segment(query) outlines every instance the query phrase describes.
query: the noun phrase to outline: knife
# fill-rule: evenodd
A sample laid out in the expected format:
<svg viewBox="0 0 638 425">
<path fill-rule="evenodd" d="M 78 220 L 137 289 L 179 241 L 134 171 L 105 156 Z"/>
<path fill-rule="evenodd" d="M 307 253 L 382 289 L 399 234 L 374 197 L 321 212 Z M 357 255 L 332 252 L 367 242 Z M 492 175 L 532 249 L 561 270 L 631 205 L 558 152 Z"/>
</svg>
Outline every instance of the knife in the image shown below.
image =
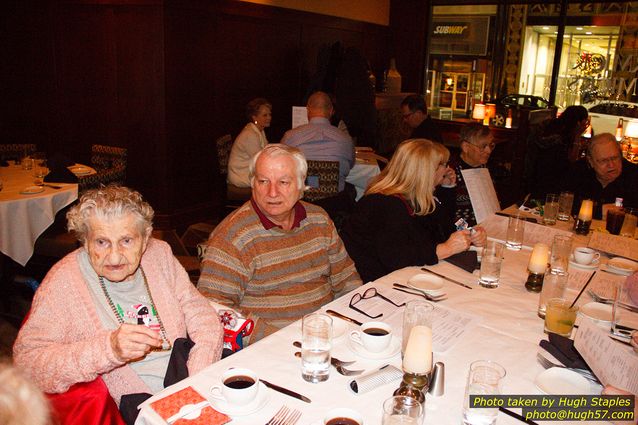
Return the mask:
<svg viewBox="0 0 638 425">
<path fill-rule="evenodd" d="M 362 322 L 356 320 L 337 312 L 333 310 L 327 310 L 326 313 L 333 316 L 338 317 L 342 319 L 350 322 L 360 326 L 362 325 Z"/>
<path fill-rule="evenodd" d="M 439 298 L 435 298 L 423 291 L 407 286 L 398 283 L 394 283 L 393 285 L 393 289 L 410 294 L 415 295 L 420 295 L 430 301 L 438 301 L 441 299 Z"/>
<path fill-rule="evenodd" d="M 422 267 L 421 270 L 424 271 L 431 273 L 435 275 L 451 282 L 469 289 L 473 289 L 472 287 L 468 285 L 461 282 L 457 281 L 438 273 L 424 267 Z"/>
<path fill-rule="evenodd" d="M 525 220 L 526 221 L 538 224 L 538 222 L 536 218 L 530 217 L 523 217 L 521 216 L 520 218 Z M 515 217 L 513 216 L 505 213 L 499 212 L 495 212 L 495 215 L 497 215 L 505 217 Z"/>
<path fill-rule="evenodd" d="M 308 403 L 311 403 L 311 400 L 305 396 L 293 391 L 274 384 L 267 381 L 263 379 L 259 379 L 263 384 L 272 389 L 281 393 Z"/>
</svg>

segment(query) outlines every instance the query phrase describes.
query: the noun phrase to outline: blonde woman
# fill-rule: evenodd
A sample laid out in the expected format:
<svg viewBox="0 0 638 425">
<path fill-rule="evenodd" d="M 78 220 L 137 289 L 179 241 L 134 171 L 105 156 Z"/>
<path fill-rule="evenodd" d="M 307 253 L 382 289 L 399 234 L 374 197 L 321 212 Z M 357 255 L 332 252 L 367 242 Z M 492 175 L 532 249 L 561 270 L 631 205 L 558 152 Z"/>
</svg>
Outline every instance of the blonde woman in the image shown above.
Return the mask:
<svg viewBox="0 0 638 425">
<path fill-rule="evenodd" d="M 364 282 L 371 281 L 398 269 L 408 266 L 429 265 L 468 249 L 471 244 L 481 246 L 486 238 L 485 230 L 478 228 L 471 235 L 469 230 L 456 231 L 453 223 L 455 207 L 455 193 L 453 187 L 456 181 L 455 172 L 447 166 L 449 151 L 441 144 L 424 139 L 410 139 L 401 143 L 388 165 L 370 184 L 365 195 L 359 202 L 343 228 L 341 237 Z"/>
</svg>

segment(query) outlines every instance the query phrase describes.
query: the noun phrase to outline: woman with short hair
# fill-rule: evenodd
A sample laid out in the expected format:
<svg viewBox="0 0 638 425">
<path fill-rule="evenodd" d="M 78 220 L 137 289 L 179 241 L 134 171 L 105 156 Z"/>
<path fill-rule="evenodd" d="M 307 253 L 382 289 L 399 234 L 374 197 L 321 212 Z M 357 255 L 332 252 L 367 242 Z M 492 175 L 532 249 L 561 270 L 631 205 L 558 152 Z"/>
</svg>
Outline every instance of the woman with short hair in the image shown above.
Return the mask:
<svg viewBox="0 0 638 425">
<path fill-rule="evenodd" d="M 176 339 L 189 337 L 195 343 L 187 357 L 188 374 L 196 373 L 221 357 L 223 330 L 216 312 L 191 283 L 186 272 L 173 255 L 167 243 L 151 238 L 153 210 L 138 192 L 125 187 L 111 186 L 87 191 L 67 214 L 69 230 L 75 233 L 82 247 L 69 254 L 53 266 L 36 292 L 29 317 L 20 331 L 14 346 L 14 363 L 44 391 L 50 393 L 64 393 L 75 383 L 92 381 L 101 376 L 118 406 L 123 395 L 135 393 L 155 393 L 164 388 L 164 379 Z"/>
<path fill-rule="evenodd" d="M 469 230 L 456 231 L 453 222 L 455 206 L 453 189 L 442 187 L 435 191 L 439 185 L 452 186 L 455 182 L 454 172 L 447 165 L 449 151 L 443 145 L 424 139 L 409 139 L 400 144 L 391 160 L 381 173 L 375 177 L 344 226 L 341 235 L 347 250 L 364 282 L 371 281 L 398 269 L 409 266 L 432 265 L 443 259 L 468 249 L 471 244 L 482 245 L 486 238 L 485 230 L 478 228 L 471 235 Z"/>
</svg>

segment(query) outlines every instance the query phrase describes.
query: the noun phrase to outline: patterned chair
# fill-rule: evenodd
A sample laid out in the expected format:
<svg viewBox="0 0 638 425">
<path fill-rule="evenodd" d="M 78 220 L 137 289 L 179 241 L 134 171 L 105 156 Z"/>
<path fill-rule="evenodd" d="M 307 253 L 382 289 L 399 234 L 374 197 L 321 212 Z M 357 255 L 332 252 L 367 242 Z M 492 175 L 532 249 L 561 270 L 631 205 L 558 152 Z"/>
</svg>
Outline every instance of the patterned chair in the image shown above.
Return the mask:
<svg viewBox="0 0 638 425">
<path fill-rule="evenodd" d="M 228 172 L 228 164 L 230 153 L 232 147 L 233 141 L 230 134 L 227 134 L 220 137 L 216 140 L 216 145 L 218 161 L 220 174 L 226 176 Z"/>
<path fill-rule="evenodd" d="M 78 176 L 79 191 L 82 192 L 88 189 L 100 187 L 101 185 L 116 184 L 124 184 L 126 176 L 127 158 L 127 149 L 116 147 L 100 145 L 93 145 L 91 151 L 91 162 L 97 173 L 93 175 L 83 176 Z"/>
<path fill-rule="evenodd" d="M 29 155 L 36 151 L 36 144 L 0 144 L 0 159 L 9 160 L 20 160 L 24 156 L 25 152 Z"/>
<path fill-rule="evenodd" d="M 309 188 L 304 192 L 304 200 L 311 202 L 322 199 L 334 196 L 339 193 L 339 161 L 320 161 L 308 160 L 308 170 L 306 183 Z"/>
</svg>

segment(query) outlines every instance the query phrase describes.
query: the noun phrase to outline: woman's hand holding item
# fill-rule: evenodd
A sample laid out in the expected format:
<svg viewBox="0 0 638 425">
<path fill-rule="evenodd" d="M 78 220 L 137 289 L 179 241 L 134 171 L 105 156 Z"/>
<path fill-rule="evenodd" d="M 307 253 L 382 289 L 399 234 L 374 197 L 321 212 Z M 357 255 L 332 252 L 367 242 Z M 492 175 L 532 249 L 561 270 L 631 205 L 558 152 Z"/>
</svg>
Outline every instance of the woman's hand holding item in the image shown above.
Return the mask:
<svg viewBox="0 0 638 425">
<path fill-rule="evenodd" d="M 462 252 L 468 249 L 471 243 L 470 232 L 469 230 L 460 230 L 452 233 L 446 242 L 437 245 L 436 249 L 436 253 L 439 260 L 447 258 L 457 253 Z"/>
<path fill-rule="evenodd" d="M 118 360 L 128 363 L 129 362 L 143 357 L 156 348 L 161 348 L 162 344 L 162 340 L 158 332 L 152 330 L 143 325 L 123 324 L 111 334 L 111 344 L 114 353 Z"/>
<path fill-rule="evenodd" d="M 476 246 L 478 247 L 482 247 L 485 243 L 487 238 L 487 234 L 484 228 L 483 228 L 479 226 L 476 226 L 472 228 L 474 230 L 471 234 L 471 244 Z"/>
</svg>

